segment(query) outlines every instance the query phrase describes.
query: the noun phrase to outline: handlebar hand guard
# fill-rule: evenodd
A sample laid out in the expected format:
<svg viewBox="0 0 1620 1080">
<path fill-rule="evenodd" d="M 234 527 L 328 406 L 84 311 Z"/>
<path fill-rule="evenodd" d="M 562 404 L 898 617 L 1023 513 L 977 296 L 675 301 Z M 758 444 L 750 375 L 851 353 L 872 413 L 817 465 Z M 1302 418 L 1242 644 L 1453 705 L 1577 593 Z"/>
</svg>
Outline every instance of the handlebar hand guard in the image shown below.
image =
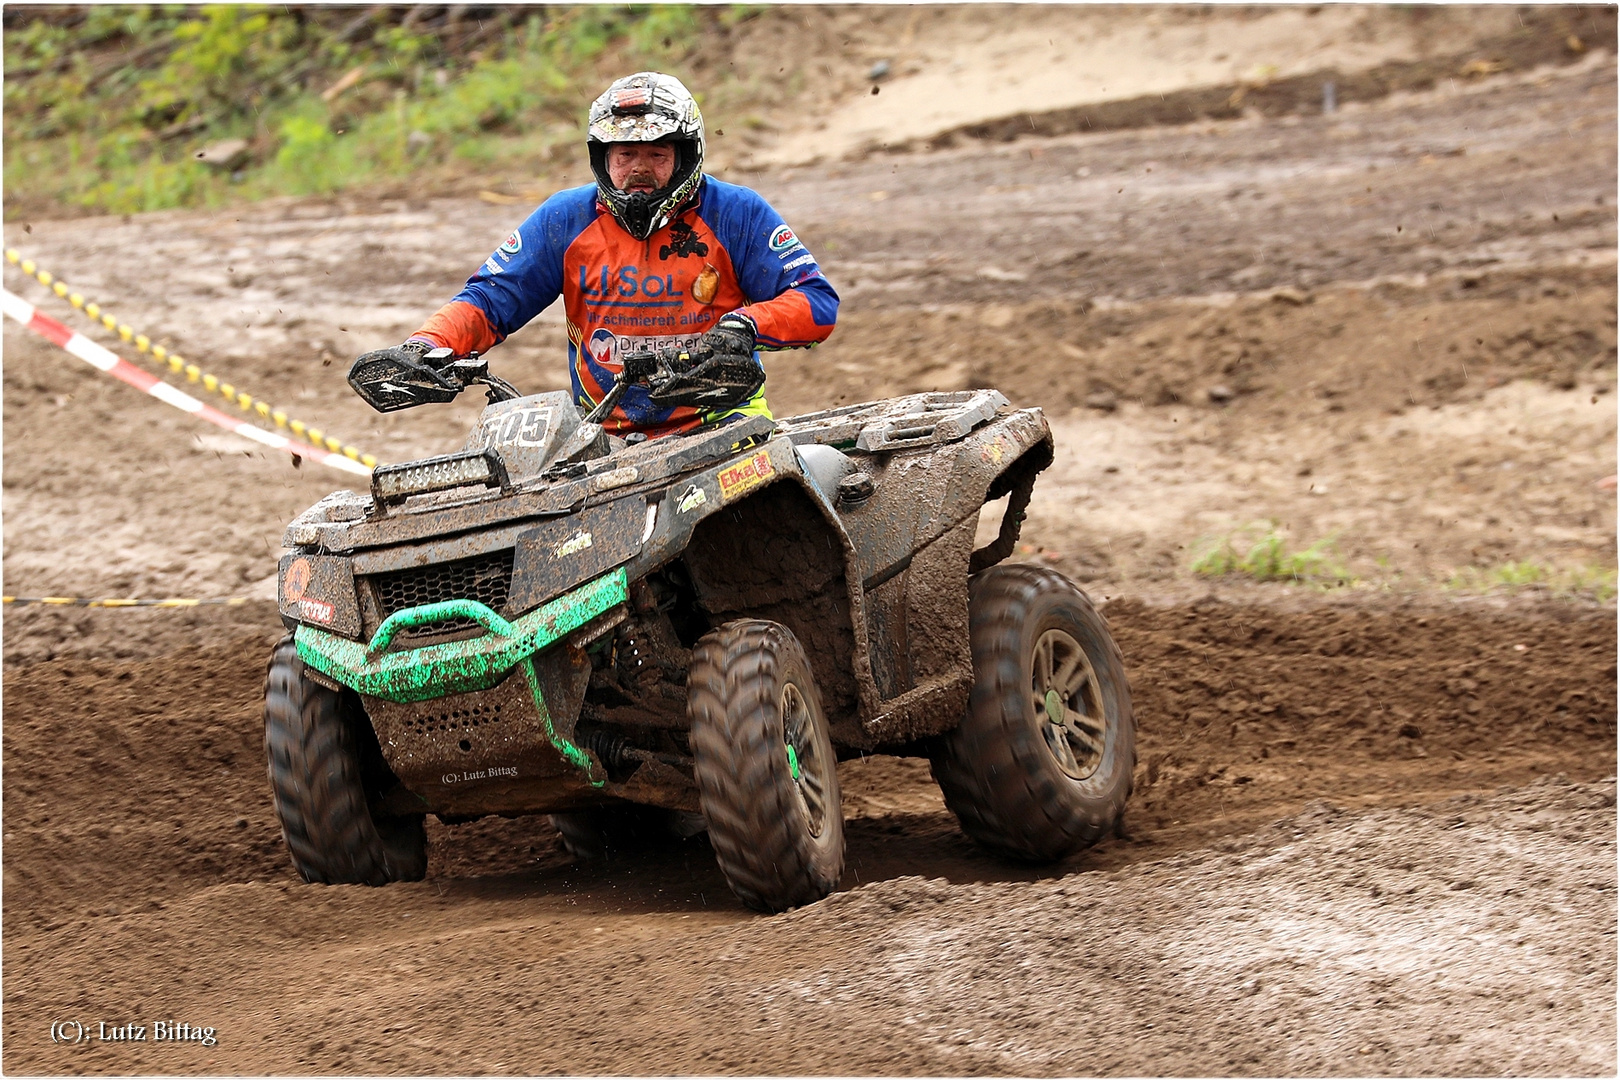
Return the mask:
<svg viewBox="0 0 1620 1080">
<path fill-rule="evenodd" d="M 424 404 L 452 401 L 465 387 L 465 383 L 436 369 L 427 356 L 422 356 L 418 350 L 396 346 L 363 354 L 352 365 L 347 377 L 348 383 L 361 398 L 376 411 L 385 413 Z"/>
</svg>

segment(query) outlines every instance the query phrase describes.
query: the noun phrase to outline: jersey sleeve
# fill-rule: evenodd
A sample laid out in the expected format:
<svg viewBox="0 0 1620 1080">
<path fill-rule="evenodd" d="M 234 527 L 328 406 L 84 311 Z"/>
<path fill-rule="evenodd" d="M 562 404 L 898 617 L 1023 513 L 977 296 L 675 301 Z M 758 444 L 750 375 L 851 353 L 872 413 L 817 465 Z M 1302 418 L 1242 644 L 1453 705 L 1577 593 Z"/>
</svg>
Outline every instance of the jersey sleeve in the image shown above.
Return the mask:
<svg viewBox="0 0 1620 1080">
<path fill-rule="evenodd" d="M 747 189 L 732 187 L 742 204 L 730 219 L 732 236 L 723 237 L 741 288 L 749 302 L 740 310 L 753 320 L 759 349 L 780 349 L 812 346 L 827 339 L 836 324 L 839 295 L 822 273 L 816 261 L 776 210 L 761 196 Z"/>
<path fill-rule="evenodd" d="M 447 347 L 462 355 L 474 351 L 485 352 L 531 320 L 561 295 L 565 249 L 594 218 L 594 186 L 559 192 L 540 206 L 490 255 L 455 297 L 431 316 L 412 338 Z"/>
</svg>

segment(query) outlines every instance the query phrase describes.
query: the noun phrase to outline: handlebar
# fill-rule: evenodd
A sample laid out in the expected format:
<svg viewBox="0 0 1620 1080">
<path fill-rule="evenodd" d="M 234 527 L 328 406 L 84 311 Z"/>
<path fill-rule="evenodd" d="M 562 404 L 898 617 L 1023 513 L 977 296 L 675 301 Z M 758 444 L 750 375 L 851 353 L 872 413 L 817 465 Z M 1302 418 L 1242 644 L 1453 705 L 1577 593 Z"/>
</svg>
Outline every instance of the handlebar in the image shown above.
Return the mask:
<svg viewBox="0 0 1620 1080">
<path fill-rule="evenodd" d="M 634 351 L 623 354 L 621 371 L 607 394 L 585 418 L 585 423 L 600 423 L 612 412 L 630 385 L 652 385 L 678 375 L 694 367 L 694 356 L 705 361 L 713 352 L 705 346 L 695 343 L 689 349 L 673 345 L 655 349 Z"/>
<path fill-rule="evenodd" d="M 489 372 L 487 359 L 476 352 L 460 358 L 448 347 L 438 347 L 424 354 L 423 360 L 441 375 L 458 385 L 458 389 L 464 389 L 473 384 L 486 385 L 490 403 L 515 399 L 523 395 L 510 384 Z"/>
</svg>

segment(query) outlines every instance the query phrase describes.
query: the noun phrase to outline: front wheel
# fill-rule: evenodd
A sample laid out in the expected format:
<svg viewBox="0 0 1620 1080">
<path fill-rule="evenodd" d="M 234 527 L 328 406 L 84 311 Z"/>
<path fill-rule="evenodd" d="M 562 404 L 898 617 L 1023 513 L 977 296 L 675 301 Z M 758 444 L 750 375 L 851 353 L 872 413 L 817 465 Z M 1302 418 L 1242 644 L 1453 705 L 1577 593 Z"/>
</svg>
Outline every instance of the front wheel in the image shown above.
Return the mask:
<svg viewBox="0 0 1620 1080">
<path fill-rule="evenodd" d="M 307 882 L 380 885 L 395 881 L 421 881 L 428 869 L 424 815 L 386 815 L 372 811 L 369 800 L 397 782 L 387 767 L 370 726 L 354 702 L 308 678 L 290 634 L 275 647 L 267 672 L 264 709 L 268 771 L 276 809 L 296 869 Z"/>
<path fill-rule="evenodd" d="M 780 911 L 822 899 L 837 886 L 843 869 L 844 834 L 835 754 L 807 657 L 792 632 L 778 623 L 739 619 L 705 635 L 693 650 L 688 679 L 688 712 L 696 782 L 716 859 L 731 888 L 746 905 L 762 911 Z"/>
<path fill-rule="evenodd" d="M 974 578 L 970 586 L 970 634 L 975 681 L 962 725 L 936 741 L 930 762 L 947 804 L 970 837 L 993 852 L 1023 860 L 1049 862 L 1096 843 L 1118 822 L 1131 789 L 1134 760 L 1134 719 L 1122 657 L 1104 621 L 1081 590 L 1064 576 L 1046 568 L 1016 564 L 993 567 Z"/>
</svg>

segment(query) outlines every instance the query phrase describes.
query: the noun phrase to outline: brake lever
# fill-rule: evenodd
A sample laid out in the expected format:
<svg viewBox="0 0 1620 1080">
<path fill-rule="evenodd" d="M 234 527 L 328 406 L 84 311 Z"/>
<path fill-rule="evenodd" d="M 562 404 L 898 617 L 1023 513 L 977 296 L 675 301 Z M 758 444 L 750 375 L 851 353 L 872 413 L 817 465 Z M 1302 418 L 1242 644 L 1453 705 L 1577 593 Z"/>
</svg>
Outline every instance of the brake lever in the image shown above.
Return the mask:
<svg viewBox="0 0 1620 1080">
<path fill-rule="evenodd" d="M 442 376 L 465 389 L 474 384 L 480 384 L 486 387 L 487 403 L 492 404 L 521 397 L 521 393 L 509 383 L 489 372 L 488 358 L 474 351 L 462 357 L 456 357 L 453 351 L 446 347 L 438 347 L 424 354 L 423 360 Z"/>
</svg>

